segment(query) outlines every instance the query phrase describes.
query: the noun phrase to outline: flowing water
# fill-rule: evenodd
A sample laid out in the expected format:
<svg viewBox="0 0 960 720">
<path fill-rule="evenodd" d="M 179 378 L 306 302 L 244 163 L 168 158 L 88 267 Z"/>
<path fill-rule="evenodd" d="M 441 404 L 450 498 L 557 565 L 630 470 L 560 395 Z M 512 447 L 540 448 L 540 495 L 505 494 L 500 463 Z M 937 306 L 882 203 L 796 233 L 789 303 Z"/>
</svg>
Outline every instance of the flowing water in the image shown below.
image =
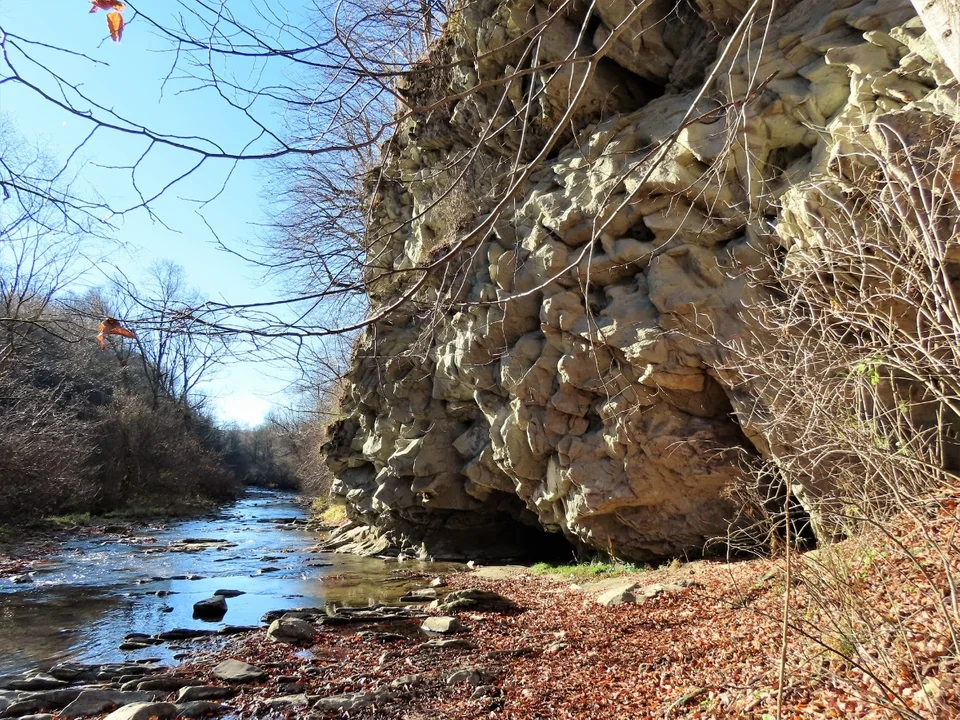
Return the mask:
<svg viewBox="0 0 960 720">
<path fill-rule="evenodd" d="M 378 602 L 392 603 L 411 586 L 410 571 L 437 573 L 451 569 L 450 564 L 388 561 L 344 555 L 307 552 L 320 538 L 301 524 L 307 513 L 292 494 L 252 489 L 241 499 L 213 515 L 122 535 L 97 536 L 63 543 L 57 552 L 36 567 L 30 584 L 15 584 L 9 579 L 0 579 L 0 674 L 46 666 L 65 659 L 106 662 L 152 657 L 170 661 L 178 648 L 167 644 L 129 652 L 117 649 L 130 632 L 155 634 L 176 628 L 216 629 L 229 625 L 257 625 L 265 611 L 330 604 L 360 606 Z M 243 595 L 227 599 L 228 611 L 220 622 L 207 622 L 193 617 L 193 604 L 223 589 L 242 591 Z M 215 540 L 224 542 L 189 545 L 182 540 Z"/>
</svg>

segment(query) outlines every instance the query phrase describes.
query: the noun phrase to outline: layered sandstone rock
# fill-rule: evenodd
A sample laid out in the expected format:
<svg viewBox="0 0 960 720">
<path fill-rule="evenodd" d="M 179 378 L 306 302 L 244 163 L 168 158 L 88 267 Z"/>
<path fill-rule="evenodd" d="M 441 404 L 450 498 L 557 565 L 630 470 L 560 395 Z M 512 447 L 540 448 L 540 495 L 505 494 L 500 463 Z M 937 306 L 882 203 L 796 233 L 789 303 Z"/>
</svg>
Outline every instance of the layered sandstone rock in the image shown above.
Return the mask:
<svg viewBox="0 0 960 720">
<path fill-rule="evenodd" d="M 746 17 L 750 3 L 737 0 L 655 1 L 632 13 L 632 1 L 600 2 L 593 18 L 584 4 L 480 0 L 458 15 L 426 64 L 400 85 L 411 106 L 436 106 L 401 121 L 371 187 L 369 294 L 375 313 L 405 299 L 357 341 L 343 412 L 326 450 L 352 518 L 378 529 L 383 542 L 440 556 L 510 555 L 533 547 L 549 532 L 572 543 L 639 560 L 701 551 L 706 540 L 723 534 L 737 510 L 727 491 L 744 473 L 744 459 L 773 452 L 755 418 L 750 386 L 726 370 L 726 347 L 760 334 L 743 309 L 759 299 L 758 275 L 772 251 L 789 263 L 816 250 L 829 207 L 823 195 L 856 178 L 864 152 L 895 153 L 892 126 L 908 134 L 933 122 L 957 122 L 957 85 L 906 0 L 780 0 L 769 22 L 766 7 Z M 573 59 L 604 54 L 592 72 Z"/>
</svg>

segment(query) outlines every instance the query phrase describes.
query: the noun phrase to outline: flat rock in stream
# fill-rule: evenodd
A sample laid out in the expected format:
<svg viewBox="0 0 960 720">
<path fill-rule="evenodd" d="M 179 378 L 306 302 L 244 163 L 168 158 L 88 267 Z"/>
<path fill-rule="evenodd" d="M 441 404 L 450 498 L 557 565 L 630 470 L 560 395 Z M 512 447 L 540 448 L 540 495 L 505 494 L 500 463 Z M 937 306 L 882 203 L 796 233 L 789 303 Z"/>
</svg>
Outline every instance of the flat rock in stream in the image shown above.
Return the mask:
<svg viewBox="0 0 960 720">
<path fill-rule="evenodd" d="M 117 646 L 120 651 L 133 651 L 137 650 L 146 649 L 152 645 L 149 643 L 145 643 L 133 641 L 124 641 Z"/>
<path fill-rule="evenodd" d="M 11 676 L 0 678 L 0 689 L 31 691 L 49 690 L 65 687 L 67 683 L 51 675 L 43 673 L 37 673 L 25 676 Z"/>
<path fill-rule="evenodd" d="M 145 692 L 126 692 L 118 690 L 100 690 L 85 690 L 72 702 L 65 707 L 60 713 L 60 717 L 66 720 L 101 714 L 122 706 L 138 703 L 151 703 L 162 697 L 163 693 Z"/>
<path fill-rule="evenodd" d="M 229 659 L 222 662 L 213 669 L 212 674 L 217 678 L 229 682 L 242 683 L 257 682 L 266 678 L 268 674 L 256 666 L 236 659 Z"/>
<path fill-rule="evenodd" d="M 220 700 L 229 698 L 237 693 L 233 688 L 221 686 L 203 685 L 185 687 L 180 690 L 176 699 L 177 703 L 186 703 L 200 701 Z"/>
<path fill-rule="evenodd" d="M 77 681 L 81 682 L 95 680 L 100 667 L 70 662 L 66 662 L 57 664 L 50 668 L 49 674 L 57 679 L 67 681 Z"/>
<path fill-rule="evenodd" d="M 207 701 L 194 701 L 178 704 L 176 704 L 176 718 L 200 718 L 210 714 L 218 713 L 222 708 L 219 703 Z"/>
<path fill-rule="evenodd" d="M 169 692 L 178 691 L 183 688 L 189 686 L 202 684 L 202 682 L 194 679 L 168 676 L 164 677 L 141 679 L 136 679 L 126 682 L 121 686 L 120 690 L 125 691 L 162 691 Z"/>
<path fill-rule="evenodd" d="M 3 711 L 12 704 L 18 701 L 20 697 L 20 693 L 16 691 L 6 691 L 0 690 L 0 715 L 2 715 Z"/>
<path fill-rule="evenodd" d="M 84 691 L 80 688 L 66 688 L 27 694 L 19 694 L 8 701 L 0 698 L 0 717 L 23 717 L 24 715 L 60 709 L 72 702 Z"/>
<path fill-rule="evenodd" d="M 232 598 L 240 596 L 246 594 L 245 591 L 238 590 L 234 589 L 218 589 L 212 594 L 215 596 L 220 596 L 226 598 Z"/>
<path fill-rule="evenodd" d="M 125 706 L 109 714 L 104 720 L 170 720 L 177 715 L 177 706 L 171 703 L 163 702 L 147 702 L 143 703 L 136 703 Z"/>
<path fill-rule="evenodd" d="M 338 625 L 355 623 L 386 622 L 424 618 L 423 613 L 417 613 L 406 607 L 384 607 L 369 608 L 342 608 L 317 620 L 325 625 Z"/>
<path fill-rule="evenodd" d="M 238 544 L 222 539 L 190 538 L 186 538 L 182 540 L 172 542 L 167 546 L 166 551 L 171 552 L 186 552 L 191 553 L 200 552 L 211 549 L 222 550 L 228 548 L 236 547 Z"/>
<path fill-rule="evenodd" d="M 227 636 L 243 634 L 260 630 L 260 626 L 242 626 L 228 625 L 217 630 L 217 634 L 223 636 Z"/>
<path fill-rule="evenodd" d="M 217 634 L 216 630 L 199 629 L 178 628 L 163 632 L 156 636 L 163 641 L 173 641 L 206 637 Z"/>
<path fill-rule="evenodd" d="M 260 618 L 261 622 L 268 624 L 282 617 L 295 617 L 310 621 L 314 621 L 327 615 L 325 608 L 311 607 L 302 608 L 275 610 L 268 611 Z"/>
</svg>

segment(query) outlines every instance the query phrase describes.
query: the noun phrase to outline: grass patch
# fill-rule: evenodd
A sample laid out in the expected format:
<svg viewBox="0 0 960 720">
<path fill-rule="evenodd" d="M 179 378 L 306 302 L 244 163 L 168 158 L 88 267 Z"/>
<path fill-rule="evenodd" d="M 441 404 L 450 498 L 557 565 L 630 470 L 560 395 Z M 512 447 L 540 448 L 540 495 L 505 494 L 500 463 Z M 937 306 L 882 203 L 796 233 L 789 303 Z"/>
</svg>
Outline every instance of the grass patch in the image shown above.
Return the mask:
<svg viewBox="0 0 960 720">
<path fill-rule="evenodd" d="M 57 528 L 85 526 L 93 523 L 93 517 L 90 512 L 85 512 L 81 513 L 70 513 L 46 517 L 40 523 Z"/>
<path fill-rule="evenodd" d="M 324 501 L 318 512 L 318 501 L 314 501 L 312 507 L 314 519 L 326 525 L 340 525 L 347 521 L 346 509 L 344 505 L 332 503 Z"/>
<path fill-rule="evenodd" d="M 163 498 L 151 498 L 135 499 L 129 504 L 101 515 L 100 519 L 138 519 L 188 517 L 205 513 L 217 508 L 218 503 L 208 498 L 196 497 L 181 497 L 174 500 Z"/>
<path fill-rule="evenodd" d="M 31 522 L 25 526 L 35 529 L 66 529 L 98 525 L 106 523 L 156 519 L 194 517 L 211 511 L 217 507 L 218 503 L 208 498 L 200 497 L 178 497 L 174 499 L 162 496 L 136 498 L 125 506 L 105 512 L 88 511 L 46 516 Z"/>
<path fill-rule="evenodd" d="M 0 524 L 0 544 L 5 543 L 13 542 L 21 536 L 23 531 L 20 527 L 7 524 Z"/>
<path fill-rule="evenodd" d="M 546 575 L 557 575 L 578 580 L 612 577 L 628 574 L 643 572 L 650 569 L 646 566 L 627 562 L 603 562 L 596 561 L 587 563 L 555 563 L 543 562 L 533 565 L 529 570 L 535 574 Z"/>
</svg>

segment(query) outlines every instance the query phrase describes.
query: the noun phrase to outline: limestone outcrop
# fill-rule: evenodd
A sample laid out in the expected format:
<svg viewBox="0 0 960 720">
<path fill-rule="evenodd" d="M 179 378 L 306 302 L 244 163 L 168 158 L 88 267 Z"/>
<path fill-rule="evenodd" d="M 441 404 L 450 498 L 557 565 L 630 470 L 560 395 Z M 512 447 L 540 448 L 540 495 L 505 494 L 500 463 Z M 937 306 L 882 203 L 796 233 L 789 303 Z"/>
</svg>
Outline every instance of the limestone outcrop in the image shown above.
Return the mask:
<svg viewBox="0 0 960 720">
<path fill-rule="evenodd" d="M 778 0 L 774 10 L 742 0 L 656 0 L 636 6 L 629 0 L 603 0 L 588 17 L 588 4 L 521 0 L 478 0 L 456 15 L 424 64 L 399 85 L 407 106 L 371 182 L 367 288 L 375 318 L 356 343 L 342 410 L 327 446 L 328 462 L 350 515 L 399 547 L 441 557 L 512 556 L 557 540 L 637 560 L 701 552 L 706 540 L 723 534 L 737 510 L 728 489 L 746 473 L 744 459 L 773 452 L 751 415 L 750 388 L 726 372 L 726 347 L 759 333 L 743 309 L 761 298 L 764 261 L 775 252 L 785 261 L 816 248 L 831 186 L 855 181 L 863 150 L 895 153 L 889 128 L 914 129 L 958 119 L 956 83 L 917 18 L 909 0 Z"/>
</svg>

